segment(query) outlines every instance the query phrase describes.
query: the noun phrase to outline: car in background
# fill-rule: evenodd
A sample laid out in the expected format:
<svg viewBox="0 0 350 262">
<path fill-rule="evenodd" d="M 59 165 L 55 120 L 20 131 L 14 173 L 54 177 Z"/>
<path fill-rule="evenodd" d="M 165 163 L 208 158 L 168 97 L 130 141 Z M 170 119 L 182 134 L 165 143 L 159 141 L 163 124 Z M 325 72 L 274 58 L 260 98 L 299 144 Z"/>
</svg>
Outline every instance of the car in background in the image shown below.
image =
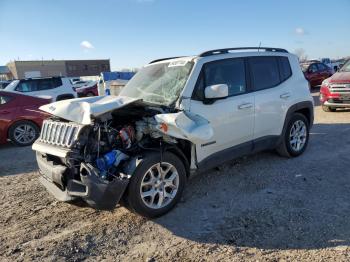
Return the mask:
<svg viewBox="0 0 350 262">
<path fill-rule="evenodd" d="M 44 78 L 30 78 L 12 81 L 4 90 L 8 91 L 12 91 L 24 93 L 33 96 L 50 96 L 52 99 L 52 101 L 58 101 L 77 97 L 76 93 L 69 79 L 65 77 L 48 77 Z"/>
<path fill-rule="evenodd" d="M 5 87 L 11 83 L 11 81 L 0 81 L 0 90 L 5 88 Z"/>
<path fill-rule="evenodd" d="M 307 62 L 305 63 L 301 63 L 301 67 L 305 77 L 308 81 L 311 87 L 319 86 L 326 79 L 333 75 L 333 70 L 324 64 L 320 62 Z"/>
<path fill-rule="evenodd" d="M 338 108 L 350 108 L 350 59 L 340 70 L 331 77 L 323 81 L 320 91 L 320 100 L 323 110 L 327 112 L 334 112 Z"/>
<path fill-rule="evenodd" d="M 79 97 L 85 97 L 98 96 L 98 89 L 97 82 L 93 81 L 90 81 L 89 83 L 81 87 L 76 89 L 77 95 Z"/>
<path fill-rule="evenodd" d="M 43 120 L 47 118 L 49 114 L 39 110 L 38 107 L 51 103 L 51 99 L 35 97 L 14 92 L 0 91 L 0 144 L 6 143 L 8 139 L 18 146 L 27 146 L 32 144 L 36 140 L 39 135 Z"/>
<path fill-rule="evenodd" d="M 78 80 L 80 81 L 73 82 L 73 87 L 76 91 L 76 89 L 84 86 L 90 83 L 92 81 L 88 81 Z"/>
<path fill-rule="evenodd" d="M 330 58 L 321 58 L 321 62 L 323 63 L 333 70 L 333 73 L 337 72 L 339 70 L 339 66 L 340 66 L 339 62 L 332 61 Z"/>
</svg>

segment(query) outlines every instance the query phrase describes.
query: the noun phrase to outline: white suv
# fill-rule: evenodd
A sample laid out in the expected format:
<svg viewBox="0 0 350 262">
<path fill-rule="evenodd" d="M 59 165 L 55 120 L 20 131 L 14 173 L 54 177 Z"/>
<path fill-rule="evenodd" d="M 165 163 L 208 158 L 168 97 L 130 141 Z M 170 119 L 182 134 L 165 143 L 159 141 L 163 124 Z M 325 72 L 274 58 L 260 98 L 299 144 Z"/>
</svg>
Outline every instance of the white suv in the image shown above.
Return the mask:
<svg viewBox="0 0 350 262">
<path fill-rule="evenodd" d="M 56 102 L 40 108 L 56 117 L 44 121 L 40 138 L 33 144 L 33 149 L 37 151 L 38 166 L 42 175 L 40 180 L 57 199 L 65 202 L 79 197 L 97 209 L 113 209 L 122 197 L 128 208 L 146 217 L 156 217 L 168 212 L 179 200 L 189 175 L 196 172 L 206 170 L 238 157 L 262 150 L 275 149 L 283 156 L 294 157 L 303 153 L 307 146 L 309 137 L 309 130 L 313 123 L 313 100 L 306 80 L 300 68 L 297 57 L 283 49 L 273 48 L 251 48 L 212 49 L 197 56 L 161 59 L 154 61 L 147 65 L 135 75 L 118 96 L 95 97 Z"/>
<path fill-rule="evenodd" d="M 74 98 L 78 96 L 77 95 L 69 79 L 65 77 L 48 77 L 44 78 L 30 78 L 12 81 L 5 89 L 7 91 L 14 91 L 24 93 L 28 95 L 35 96 L 47 96 L 51 97 L 52 101 L 56 101 Z"/>
</svg>

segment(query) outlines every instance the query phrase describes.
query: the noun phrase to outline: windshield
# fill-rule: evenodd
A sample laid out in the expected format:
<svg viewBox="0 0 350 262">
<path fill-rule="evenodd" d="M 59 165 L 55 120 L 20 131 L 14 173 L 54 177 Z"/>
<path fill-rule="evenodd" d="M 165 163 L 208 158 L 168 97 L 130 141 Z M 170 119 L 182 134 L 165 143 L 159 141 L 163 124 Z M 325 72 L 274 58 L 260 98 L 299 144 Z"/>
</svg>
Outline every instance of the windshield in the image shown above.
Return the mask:
<svg viewBox="0 0 350 262">
<path fill-rule="evenodd" d="M 17 85 L 19 81 L 20 80 L 13 80 L 10 84 L 6 86 L 4 90 L 8 90 L 12 91 L 16 89 L 15 88 Z"/>
<path fill-rule="evenodd" d="M 172 62 L 164 63 L 152 64 L 145 67 L 138 72 L 128 83 L 122 90 L 120 94 L 129 97 L 142 99 L 147 102 L 168 106 L 169 106 L 176 101 L 185 85 L 194 63 L 188 61 L 182 60 L 181 61 L 177 60 Z"/>
<path fill-rule="evenodd" d="M 350 72 L 350 60 L 348 60 L 347 63 L 345 63 L 342 67 L 340 71 L 345 72 Z"/>
</svg>

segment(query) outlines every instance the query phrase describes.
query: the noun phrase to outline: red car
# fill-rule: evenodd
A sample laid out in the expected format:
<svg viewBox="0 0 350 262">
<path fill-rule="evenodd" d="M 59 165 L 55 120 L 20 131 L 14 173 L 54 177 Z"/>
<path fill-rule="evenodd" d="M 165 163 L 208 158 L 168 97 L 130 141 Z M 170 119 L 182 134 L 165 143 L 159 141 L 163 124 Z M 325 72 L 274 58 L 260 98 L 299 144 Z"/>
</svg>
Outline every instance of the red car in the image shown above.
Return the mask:
<svg viewBox="0 0 350 262">
<path fill-rule="evenodd" d="M 51 99 L 47 99 L 25 95 L 19 93 L 4 91 L 0 91 L 0 144 L 6 143 L 9 138 L 14 144 L 21 146 L 27 146 L 33 143 L 39 135 L 43 120 L 49 116 L 48 114 L 38 109 L 40 106 L 51 103 Z"/>
<path fill-rule="evenodd" d="M 85 97 L 94 96 L 98 96 L 98 90 L 97 83 L 93 84 L 95 85 L 89 85 L 78 88 L 76 88 L 76 90 L 78 97 Z"/>
<path fill-rule="evenodd" d="M 323 110 L 327 112 L 334 112 L 338 108 L 350 108 L 350 59 L 340 70 L 331 77 L 327 79 L 322 83 L 320 91 L 320 101 L 322 105 Z"/>
<path fill-rule="evenodd" d="M 304 73 L 305 77 L 309 82 L 311 87 L 317 86 L 322 84 L 321 83 L 326 79 L 333 75 L 333 70 L 326 65 L 320 62 L 313 62 L 309 63 L 303 63 L 301 64 L 302 70 Z"/>
</svg>

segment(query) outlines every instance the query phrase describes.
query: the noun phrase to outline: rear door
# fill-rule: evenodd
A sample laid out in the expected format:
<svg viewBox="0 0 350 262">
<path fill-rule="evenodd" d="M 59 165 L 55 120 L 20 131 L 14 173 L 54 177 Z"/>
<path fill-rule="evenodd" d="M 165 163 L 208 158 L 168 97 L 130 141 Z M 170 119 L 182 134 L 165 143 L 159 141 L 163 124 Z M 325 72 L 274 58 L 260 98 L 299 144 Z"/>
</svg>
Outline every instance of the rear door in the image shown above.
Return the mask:
<svg viewBox="0 0 350 262">
<path fill-rule="evenodd" d="M 253 134 L 254 114 L 254 96 L 249 92 L 246 73 L 246 62 L 244 58 L 234 58 L 232 59 L 226 59 L 207 63 L 203 65 L 201 73 L 196 85 L 191 102 L 190 111 L 207 119 L 214 130 L 214 135 L 212 139 L 205 143 L 196 145 L 197 161 L 200 162 L 205 159 L 211 159 L 215 165 L 220 161 L 224 161 L 234 157 L 234 151 L 239 145 L 242 155 L 247 150 L 251 150 L 251 143 Z M 229 88 L 229 96 L 223 99 L 219 99 L 214 101 L 205 101 L 204 94 L 205 87 L 216 84 L 227 84 Z"/>
<path fill-rule="evenodd" d="M 252 89 L 254 90 L 255 100 L 255 109 L 254 132 L 253 138 L 258 142 L 262 142 L 275 138 L 272 136 L 278 136 L 281 134 L 284 121 L 285 112 L 289 105 L 292 95 L 288 81 L 292 74 L 288 57 L 267 56 L 249 57 L 249 65 L 252 82 Z"/>
</svg>

